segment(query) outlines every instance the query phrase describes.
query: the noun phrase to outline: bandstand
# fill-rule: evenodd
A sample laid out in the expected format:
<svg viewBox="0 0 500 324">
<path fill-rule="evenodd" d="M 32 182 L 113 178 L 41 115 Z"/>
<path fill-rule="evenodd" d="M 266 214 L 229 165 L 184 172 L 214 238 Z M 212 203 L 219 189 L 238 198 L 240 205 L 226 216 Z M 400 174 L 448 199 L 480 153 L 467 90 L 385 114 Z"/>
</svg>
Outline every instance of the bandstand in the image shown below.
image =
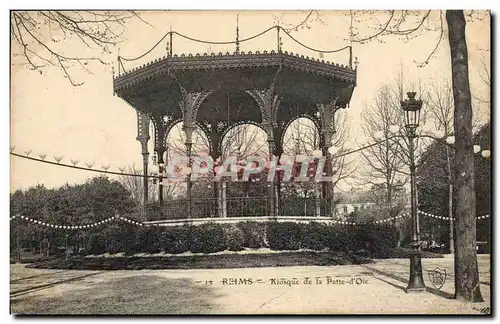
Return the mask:
<svg viewBox="0 0 500 324">
<path fill-rule="evenodd" d="M 148 196 L 148 166 L 149 160 L 148 141 L 154 141 L 154 149 L 160 166 L 165 166 L 166 137 L 175 125 L 181 121 L 185 135 L 186 156 L 192 157 L 193 133 L 197 127 L 204 132 L 209 142 L 209 154 L 215 161 L 222 155 L 221 146 L 224 135 L 236 125 L 251 124 L 258 126 L 266 133 L 270 156 L 280 158 L 283 153 L 283 137 L 288 126 L 298 118 L 305 117 L 313 121 L 320 135 L 319 147 L 326 159 L 325 176 L 332 176 L 329 149 L 334 131 L 334 118 L 337 110 L 348 107 L 356 82 L 356 68 L 352 66 L 352 52 L 349 46 L 349 65 L 345 66 L 307 57 L 282 50 L 279 34 L 281 28 L 276 26 L 279 41 L 276 50 L 249 52 L 239 51 L 239 43 L 236 39 L 236 51 L 229 53 L 191 54 L 172 54 L 172 36 L 179 33 L 169 32 L 170 42 L 165 56 L 126 72 L 122 69 L 113 77 L 114 93 L 137 110 L 138 139 L 142 147 L 145 200 Z M 279 181 L 275 181 L 267 187 L 267 216 L 281 215 L 279 200 Z M 191 178 L 188 174 L 186 181 L 187 215 L 192 216 L 193 199 Z M 332 182 L 322 182 L 322 196 L 331 207 L 333 191 Z M 154 136 L 149 137 L 150 122 L 154 127 Z M 213 193 L 215 199 L 219 191 L 214 188 Z"/>
</svg>

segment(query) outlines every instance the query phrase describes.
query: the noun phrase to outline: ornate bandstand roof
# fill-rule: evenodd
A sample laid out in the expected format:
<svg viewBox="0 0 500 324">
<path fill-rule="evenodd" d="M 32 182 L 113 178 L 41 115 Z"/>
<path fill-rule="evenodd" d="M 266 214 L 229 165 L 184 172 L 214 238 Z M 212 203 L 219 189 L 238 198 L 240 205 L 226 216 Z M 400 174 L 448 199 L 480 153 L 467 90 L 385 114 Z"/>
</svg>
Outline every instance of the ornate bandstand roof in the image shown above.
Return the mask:
<svg viewBox="0 0 500 324">
<path fill-rule="evenodd" d="M 157 59 L 114 78 L 114 92 L 139 110 L 152 111 L 160 110 L 165 113 L 171 108 L 177 109 L 177 102 L 181 100 L 180 86 L 188 91 L 201 91 L 205 89 L 213 89 L 224 92 L 243 91 L 249 89 L 267 89 L 273 84 L 276 92 L 284 96 L 280 104 L 297 105 L 313 105 L 317 103 L 327 104 L 338 94 L 336 105 L 343 108 L 347 106 L 351 98 L 356 81 L 356 69 L 322 60 L 306 57 L 294 53 L 270 51 L 258 52 L 249 52 L 209 54 L 185 54 L 169 56 Z"/>
<path fill-rule="evenodd" d="M 159 76 L 163 74 L 167 74 L 171 71 L 179 71 L 202 70 L 201 71 L 253 68 L 284 67 L 294 70 L 327 77 L 354 85 L 356 82 L 356 70 L 346 66 L 327 61 L 306 57 L 303 55 L 285 52 L 277 52 L 273 50 L 269 52 L 265 51 L 261 52 L 257 51 L 255 53 L 249 52 L 220 53 L 202 54 L 183 54 L 157 59 L 114 78 L 114 91 L 119 94 L 122 90 L 140 83 L 145 80 Z"/>
<path fill-rule="evenodd" d="M 176 34 L 182 37 L 195 40 L 175 32 L 171 32 L 164 36 L 170 35 L 170 49 L 167 43 L 167 56 L 153 60 L 129 71 L 124 71 L 123 64 L 119 56 L 119 74 L 113 77 L 114 93 L 126 101 L 140 113 L 149 116 L 157 129 L 163 128 L 161 136 L 165 136 L 176 122 L 182 121 L 191 127 L 196 123 L 213 141 L 220 142 L 219 134 L 226 133 L 230 127 L 243 123 L 250 123 L 267 128 L 266 132 L 278 142 L 288 125 L 295 119 L 301 117 L 311 118 L 321 131 L 330 127 L 335 110 L 348 107 L 356 83 L 357 69 L 352 67 L 352 50 L 349 46 L 333 51 L 315 51 L 322 53 L 333 53 L 349 49 L 349 66 L 343 65 L 298 54 L 282 51 L 279 33 L 282 28 L 276 25 L 263 33 L 276 28 L 279 41 L 277 50 L 248 52 L 239 51 L 239 40 L 236 38 L 236 51 L 232 53 L 188 54 L 173 54 L 171 49 L 172 35 Z M 262 33 L 241 42 L 263 35 Z M 287 33 L 293 40 L 304 46 Z M 122 59 L 128 61 L 139 59 L 126 59 Z M 234 42 L 221 42 L 227 44 Z"/>
</svg>

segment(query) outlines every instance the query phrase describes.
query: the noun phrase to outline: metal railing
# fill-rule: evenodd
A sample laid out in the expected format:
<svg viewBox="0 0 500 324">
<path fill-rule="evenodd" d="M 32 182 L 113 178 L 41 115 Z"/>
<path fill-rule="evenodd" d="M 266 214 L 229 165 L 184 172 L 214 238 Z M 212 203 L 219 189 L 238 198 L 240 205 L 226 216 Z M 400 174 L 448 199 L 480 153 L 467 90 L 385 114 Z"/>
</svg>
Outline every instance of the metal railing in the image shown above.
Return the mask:
<svg viewBox="0 0 500 324">
<path fill-rule="evenodd" d="M 224 204 L 221 198 L 193 198 L 191 204 L 191 216 L 189 212 L 189 200 L 185 199 L 178 199 L 164 202 L 162 206 L 156 205 L 148 205 L 146 208 L 146 219 L 153 221 L 157 220 L 180 219 L 185 219 L 239 217 L 271 216 L 267 197 L 262 197 L 227 197 Z M 277 205 L 278 216 L 315 217 L 323 216 L 330 217 L 329 208 L 327 199 L 319 198 L 302 198 L 298 197 L 288 198 L 284 197 Z"/>
<path fill-rule="evenodd" d="M 279 207 L 280 215 L 287 216 L 313 216 L 317 217 L 322 216 L 331 216 L 331 212 L 328 212 L 328 200 L 323 198 L 312 198 L 294 197 L 286 198 L 286 197 L 281 200 Z"/>
</svg>

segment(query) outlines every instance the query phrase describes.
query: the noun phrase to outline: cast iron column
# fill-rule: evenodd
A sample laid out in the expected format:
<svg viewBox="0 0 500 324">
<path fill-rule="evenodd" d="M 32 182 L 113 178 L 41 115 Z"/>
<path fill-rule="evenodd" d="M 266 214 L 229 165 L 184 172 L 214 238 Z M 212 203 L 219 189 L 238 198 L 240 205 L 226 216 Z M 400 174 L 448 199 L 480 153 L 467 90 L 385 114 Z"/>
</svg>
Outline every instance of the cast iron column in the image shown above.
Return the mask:
<svg viewBox="0 0 500 324">
<path fill-rule="evenodd" d="M 192 166 L 191 155 L 192 157 L 192 135 L 194 130 L 196 126 L 192 125 L 185 125 L 184 127 L 184 131 L 186 134 L 186 143 L 185 141 L 186 148 L 186 152 L 188 160 L 188 167 L 191 168 Z M 187 191 L 186 193 L 188 201 L 188 213 L 190 219 L 192 216 L 192 188 L 191 175 L 191 171 L 187 176 Z"/>
<path fill-rule="evenodd" d="M 277 197 L 276 198 L 276 206 L 275 211 L 276 209 L 276 215 L 282 215 L 282 207 L 283 209 L 282 202 L 282 194 L 281 189 L 282 191 L 281 179 L 280 174 L 282 173 L 281 171 L 276 173 L 277 177 L 276 190 Z M 278 159 L 277 164 L 277 166 L 280 166 L 282 164 L 280 163 L 281 155 L 280 154 L 277 158 Z"/>
<path fill-rule="evenodd" d="M 144 207 L 148 202 L 148 165 L 149 153 L 143 153 L 145 152 L 142 153 L 143 157 L 143 186 L 144 194 L 143 201 Z"/>
<path fill-rule="evenodd" d="M 138 131 L 138 135 L 136 139 L 141 143 L 141 147 L 142 151 L 141 151 L 143 158 L 143 188 L 144 192 L 143 203 L 145 208 L 148 201 L 148 167 L 149 153 L 148 149 L 147 144 L 150 138 L 149 133 L 150 122 L 150 118 L 147 114 L 137 111 Z"/>
<path fill-rule="evenodd" d="M 272 178 L 272 182 L 268 185 L 268 211 L 270 216 L 275 216 L 275 180 L 276 179 Z M 268 137 L 269 155 L 269 160 L 271 161 L 273 157 L 274 151 L 274 140 L 272 134 L 272 130 L 267 132 L 268 133 Z"/>
<path fill-rule="evenodd" d="M 425 291 L 426 289 L 423 279 L 421 259 L 420 243 L 418 237 L 418 229 L 416 193 L 415 171 L 414 150 L 415 129 L 411 127 L 407 127 L 407 133 L 409 141 L 410 172 L 411 188 L 411 205 L 412 227 L 412 240 L 410 244 L 411 249 L 410 256 L 410 276 L 408 286 L 405 292 L 420 291 Z"/>
<path fill-rule="evenodd" d="M 333 217 L 332 210 L 332 203 L 333 189 L 333 185 L 331 181 L 322 181 L 323 194 L 323 198 L 325 202 L 325 216 L 329 217 Z M 328 151 L 329 145 L 324 145 L 322 149 L 324 158 L 325 156 L 325 169 L 326 177 L 332 177 L 333 175 L 332 162 L 332 158 L 330 152 Z"/>
<path fill-rule="evenodd" d="M 214 209 L 215 209 L 214 213 L 216 217 L 222 217 L 221 212 L 221 205 L 219 191 L 220 193 L 220 188 L 219 184 L 220 183 L 215 180 L 216 173 L 215 175 L 215 167 L 218 156 L 218 155 L 212 152 L 210 152 L 210 157 L 211 155 L 214 165 L 213 169 L 214 167 L 213 173 L 214 171 L 213 188 L 213 199 Z"/>
<path fill-rule="evenodd" d="M 335 135 L 335 114 L 338 109 L 336 105 L 339 94 L 337 91 L 331 101 L 327 104 L 323 104 L 321 103 L 317 104 L 321 119 L 321 128 L 322 138 L 320 142 L 320 146 L 322 154 L 325 159 L 324 172 L 326 173 L 326 177 L 333 177 L 332 162 L 332 158 L 330 153 L 328 150 L 331 145 L 333 133 Z M 333 217 L 332 208 L 333 186 L 332 181 L 322 181 L 322 193 L 323 203 L 325 207 L 325 216 Z"/>
<path fill-rule="evenodd" d="M 158 178 L 159 182 L 158 193 L 158 197 L 160 208 L 160 212 L 162 207 L 164 198 L 163 195 L 163 182 L 162 184 L 163 179 L 163 175 L 162 175 L 164 171 L 163 163 L 159 163 L 158 166 L 159 174 Z"/>
</svg>

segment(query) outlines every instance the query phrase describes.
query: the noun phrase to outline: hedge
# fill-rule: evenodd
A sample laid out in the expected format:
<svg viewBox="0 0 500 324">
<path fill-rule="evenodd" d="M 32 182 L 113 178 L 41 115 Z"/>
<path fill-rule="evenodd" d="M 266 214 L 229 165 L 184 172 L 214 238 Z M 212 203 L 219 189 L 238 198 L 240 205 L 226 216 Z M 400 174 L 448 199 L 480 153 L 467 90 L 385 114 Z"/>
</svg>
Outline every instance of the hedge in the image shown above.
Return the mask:
<svg viewBox="0 0 500 324">
<path fill-rule="evenodd" d="M 267 227 L 267 239 L 269 247 L 274 250 L 298 250 L 301 246 L 301 238 L 302 232 L 301 225 L 297 223 L 289 222 L 277 223 L 279 222 L 270 222 Z"/>
<path fill-rule="evenodd" d="M 168 227 L 162 230 L 160 237 L 160 244 L 164 252 L 172 254 L 178 254 L 183 253 L 189 251 L 191 231 L 191 228 L 188 226 L 183 226 L 181 227 Z"/>
<path fill-rule="evenodd" d="M 312 222 L 308 224 L 302 224 L 302 235 L 301 246 L 308 249 L 315 250 L 322 250 L 328 247 L 328 243 L 330 239 L 331 232 L 330 227 L 324 224 Z"/>
<path fill-rule="evenodd" d="M 190 243 L 189 250 L 194 253 L 212 253 L 222 251 L 226 249 L 226 238 L 224 232 L 222 224 L 208 223 L 197 226 L 191 227 L 190 238 Z"/>
<path fill-rule="evenodd" d="M 226 246 L 228 250 L 233 251 L 239 251 L 244 249 L 243 247 L 245 242 L 245 238 L 244 233 L 242 229 L 234 225 L 230 226 L 225 229 L 225 234 Z"/>
<path fill-rule="evenodd" d="M 226 250 L 239 251 L 246 248 L 253 249 L 268 247 L 274 250 L 292 250 L 305 249 L 317 251 L 325 250 L 352 253 L 362 253 L 380 256 L 387 255 L 388 251 L 397 245 L 397 233 L 391 225 L 383 225 L 367 224 L 359 226 L 351 226 L 335 224 L 330 225 L 314 222 L 302 224 L 291 222 L 242 222 L 237 224 L 224 224 L 208 223 L 197 226 L 153 227 L 135 226 L 131 224 L 113 224 L 103 227 L 75 233 L 69 238 L 69 242 L 80 242 L 78 247 L 84 247 L 84 253 L 96 255 L 107 253 L 124 253 L 128 255 L 139 253 L 157 253 L 162 251 L 171 254 L 178 254 L 190 251 L 194 253 L 213 253 Z"/>
<path fill-rule="evenodd" d="M 247 248 L 256 249 L 264 247 L 267 247 L 266 240 L 266 229 L 267 227 L 265 223 L 246 221 L 248 222 L 241 222 L 237 224 L 237 227 L 241 229 L 243 234 L 243 241 L 242 246 Z"/>
</svg>

